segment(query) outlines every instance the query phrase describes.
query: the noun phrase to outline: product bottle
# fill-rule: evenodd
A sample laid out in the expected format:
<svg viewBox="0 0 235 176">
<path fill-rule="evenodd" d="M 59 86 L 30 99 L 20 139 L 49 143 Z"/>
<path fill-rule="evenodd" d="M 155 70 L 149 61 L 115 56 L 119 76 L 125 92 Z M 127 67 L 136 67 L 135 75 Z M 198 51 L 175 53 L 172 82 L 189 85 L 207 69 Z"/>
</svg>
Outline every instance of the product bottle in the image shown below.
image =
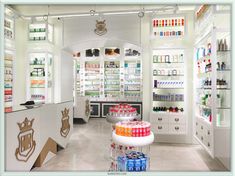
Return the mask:
<svg viewBox="0 0 235 176">
<path fill-rule="evenodd" d="M 179 62 L 183 62 L 183 54 L 180 54 Z"/>
<path fill-rule="evenodd" d="M 225 70 L 226 69 L 226 65 L 223 61 L 221 65 L 221 70 Z"/>
<path fill-rule="evenodd" d="M 228 46 L 226 42 L 226 39 L 224 39 L 224 48 L 226 52 L 228 50 Z"/>
</svg>

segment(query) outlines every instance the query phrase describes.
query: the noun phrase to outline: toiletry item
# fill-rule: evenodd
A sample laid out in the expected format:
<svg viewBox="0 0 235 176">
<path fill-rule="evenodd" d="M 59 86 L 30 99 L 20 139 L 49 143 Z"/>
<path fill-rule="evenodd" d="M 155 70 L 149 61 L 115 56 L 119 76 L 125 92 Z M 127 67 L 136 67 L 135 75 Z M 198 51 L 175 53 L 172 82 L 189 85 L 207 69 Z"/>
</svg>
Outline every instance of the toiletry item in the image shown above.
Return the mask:
<svg viewBox="0 0 235 176">
<path fill-rule="evenodd" d="M 183 62 L 183 54 L 180 54 L 179 58 L 179 62 Z"/>
<path fill-rule="evenodd" d="M 153 63 L 157 63 L 157 55 L 154 55 L 153 58 Z"/>
<path fill-rule="evenodd" d="M 207 54 L 210 55 L 211 53 L 211 43 L 208 43 L 207 46 L 207 51 L 208 49 Z"/>
<path fill-rule="evenodd" d="M 216 113 L 216 124 L 217 126 L 221 126 L 221 116 L 219 112 L 217 115 Z"/>
<path fill-rule="evenodd" d="M 172 75 L 177 75 L 177 70 L 175 69 L 172 70 Z"/>
<path fill-rule="evenodd" d="M 224 39 L 224 51 L 227 51 L 228 50 L 228 46 L 226 42 L 226 39 Z"/>
<path fill-rule="evenodd" d="M 157 74 L 157 70 L 155 68 L 153 71 L 153 76 L 156 76 Z"/>
<path fill-rule="evenodd" d="M 170 56 L 169 55 L 165 55 L 165 61 L 166 63 L 170 63 Z"/>
<path fill-rule="evenodd" d="M 223 61 L 221 65 L 221 70 L 225 70 L 226 69 L 226 65 Z"/>
<path fill-rule="evenodd" d="M 222 69 L 220 68 L 220 64 L 221 63 L 217 62 L 217 70 L 218 70 Z"/>
</svg>

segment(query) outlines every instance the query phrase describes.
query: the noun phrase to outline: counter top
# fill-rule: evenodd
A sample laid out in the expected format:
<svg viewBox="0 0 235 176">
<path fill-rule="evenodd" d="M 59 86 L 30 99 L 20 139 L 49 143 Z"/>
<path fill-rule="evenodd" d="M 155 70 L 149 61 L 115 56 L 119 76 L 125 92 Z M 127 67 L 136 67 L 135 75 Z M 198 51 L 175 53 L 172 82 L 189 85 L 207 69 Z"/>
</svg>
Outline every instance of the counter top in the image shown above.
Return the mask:
<svg viewBox="0 0 235 176">
<path fill-rule="evenodd" d="M 14 106 L 12 107 L 12 111 L 10 112 L 6 112 L 6 114 L 16 112 L 30 109 L 37 108 L 43 106 L 43 104 L 39 104 L 41 105 L 36 105 L 26 106 L 22 105 Z"/>
<path fill-rule="evenodd" d="M 12 107 L 12 111 L 10 112 L 5 112 L 6 114 L 20 111 L 32 109 L 41 107 L 47 105 L 57 104 L 61 104 L 73 101 L 71 100 L 69 101 L 54 103 L 50 103 L 46 104 L 42 103 L 36 103 L 33 105 L 17 105 Z"/>
</svg>

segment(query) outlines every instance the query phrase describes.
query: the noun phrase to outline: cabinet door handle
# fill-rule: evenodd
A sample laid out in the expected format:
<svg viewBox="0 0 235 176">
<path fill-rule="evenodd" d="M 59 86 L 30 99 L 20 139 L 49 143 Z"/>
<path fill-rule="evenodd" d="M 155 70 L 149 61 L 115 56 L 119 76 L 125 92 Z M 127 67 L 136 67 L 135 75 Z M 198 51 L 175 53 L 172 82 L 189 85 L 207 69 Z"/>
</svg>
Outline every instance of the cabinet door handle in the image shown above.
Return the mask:
<svg viewBox="0 0 235 176">
<path fill-rule="evenodd" d="M 158 121 L 162 121 L 162 118 L 158 118 Z"/>
<path fill-rule="evenodd" d="M 158 129 L 162 129 L 162 126 L 158 126 Z"/>
<path fill-rule="evenodd" d="M 208 135 L 210 135 L 210 131 L 208 129 Z"/>
<path fill-rule="evenodd" d="M 198 132 L 196 132 L 196 135 L 198 135 Z"/>
<path fill-rule="evenodd" d="M 201 126 L 202 131 L 203 130 L 203 126 Z"/>
<path fill-rule="evenodd" d="M 201 139 L 203 142 L 203 137 L 201 135 Z"/>
<path fill-rule="evenodd" d="M 175 127 L 175 130 L 179 130 L 179 127 Z"/>
<path fill-rule="evenodd" d="M 196 122 L 196 126 L 198 126 L 198 122 Z"/>
<path fill-rule="evenodd" d="M 210 143 L 208 142 L 207 146 L 208 144 L 208 147 L 210 147 Z"/>
<path fill-rule="evenodd" d="M 175 118 L 175 121 L 178 122 L 179 120 L 179 118 Z"/>
</svg>

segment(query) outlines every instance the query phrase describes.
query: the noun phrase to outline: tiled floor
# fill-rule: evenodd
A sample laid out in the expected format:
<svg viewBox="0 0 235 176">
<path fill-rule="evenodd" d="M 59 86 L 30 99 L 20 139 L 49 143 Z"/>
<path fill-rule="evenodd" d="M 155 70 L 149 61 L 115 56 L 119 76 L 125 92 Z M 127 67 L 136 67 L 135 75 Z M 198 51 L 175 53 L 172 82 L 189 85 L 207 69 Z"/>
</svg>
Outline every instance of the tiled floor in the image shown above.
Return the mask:
<svg viewBox="0 0 235 176">
<path fill-rule="evenodd" d="M 39 168 L 34 168 L 33 171 L 102 171 L 108 171 L 110 164 L 109 156 L 110 156 L 109 148 L 111 135 L 111 129 L 110 124 L 105 121 L 105 119 L 90 119 L 89 123 L 85 124 L 75 124 L 73 133 L 70 141 L 66 149 L 59 151 L 57 155 L 49 161 L 43 166 Z M 150 171 L 219 171 L 225 171 L 226 169 L 221 163 L 213 159 L 204 151 L 200 145 L 190 145 L 168 144 L 161 144 L 155 143 L 151 145 L 150 154 L 151 158 L 150 163 Z"/>
</svg>

